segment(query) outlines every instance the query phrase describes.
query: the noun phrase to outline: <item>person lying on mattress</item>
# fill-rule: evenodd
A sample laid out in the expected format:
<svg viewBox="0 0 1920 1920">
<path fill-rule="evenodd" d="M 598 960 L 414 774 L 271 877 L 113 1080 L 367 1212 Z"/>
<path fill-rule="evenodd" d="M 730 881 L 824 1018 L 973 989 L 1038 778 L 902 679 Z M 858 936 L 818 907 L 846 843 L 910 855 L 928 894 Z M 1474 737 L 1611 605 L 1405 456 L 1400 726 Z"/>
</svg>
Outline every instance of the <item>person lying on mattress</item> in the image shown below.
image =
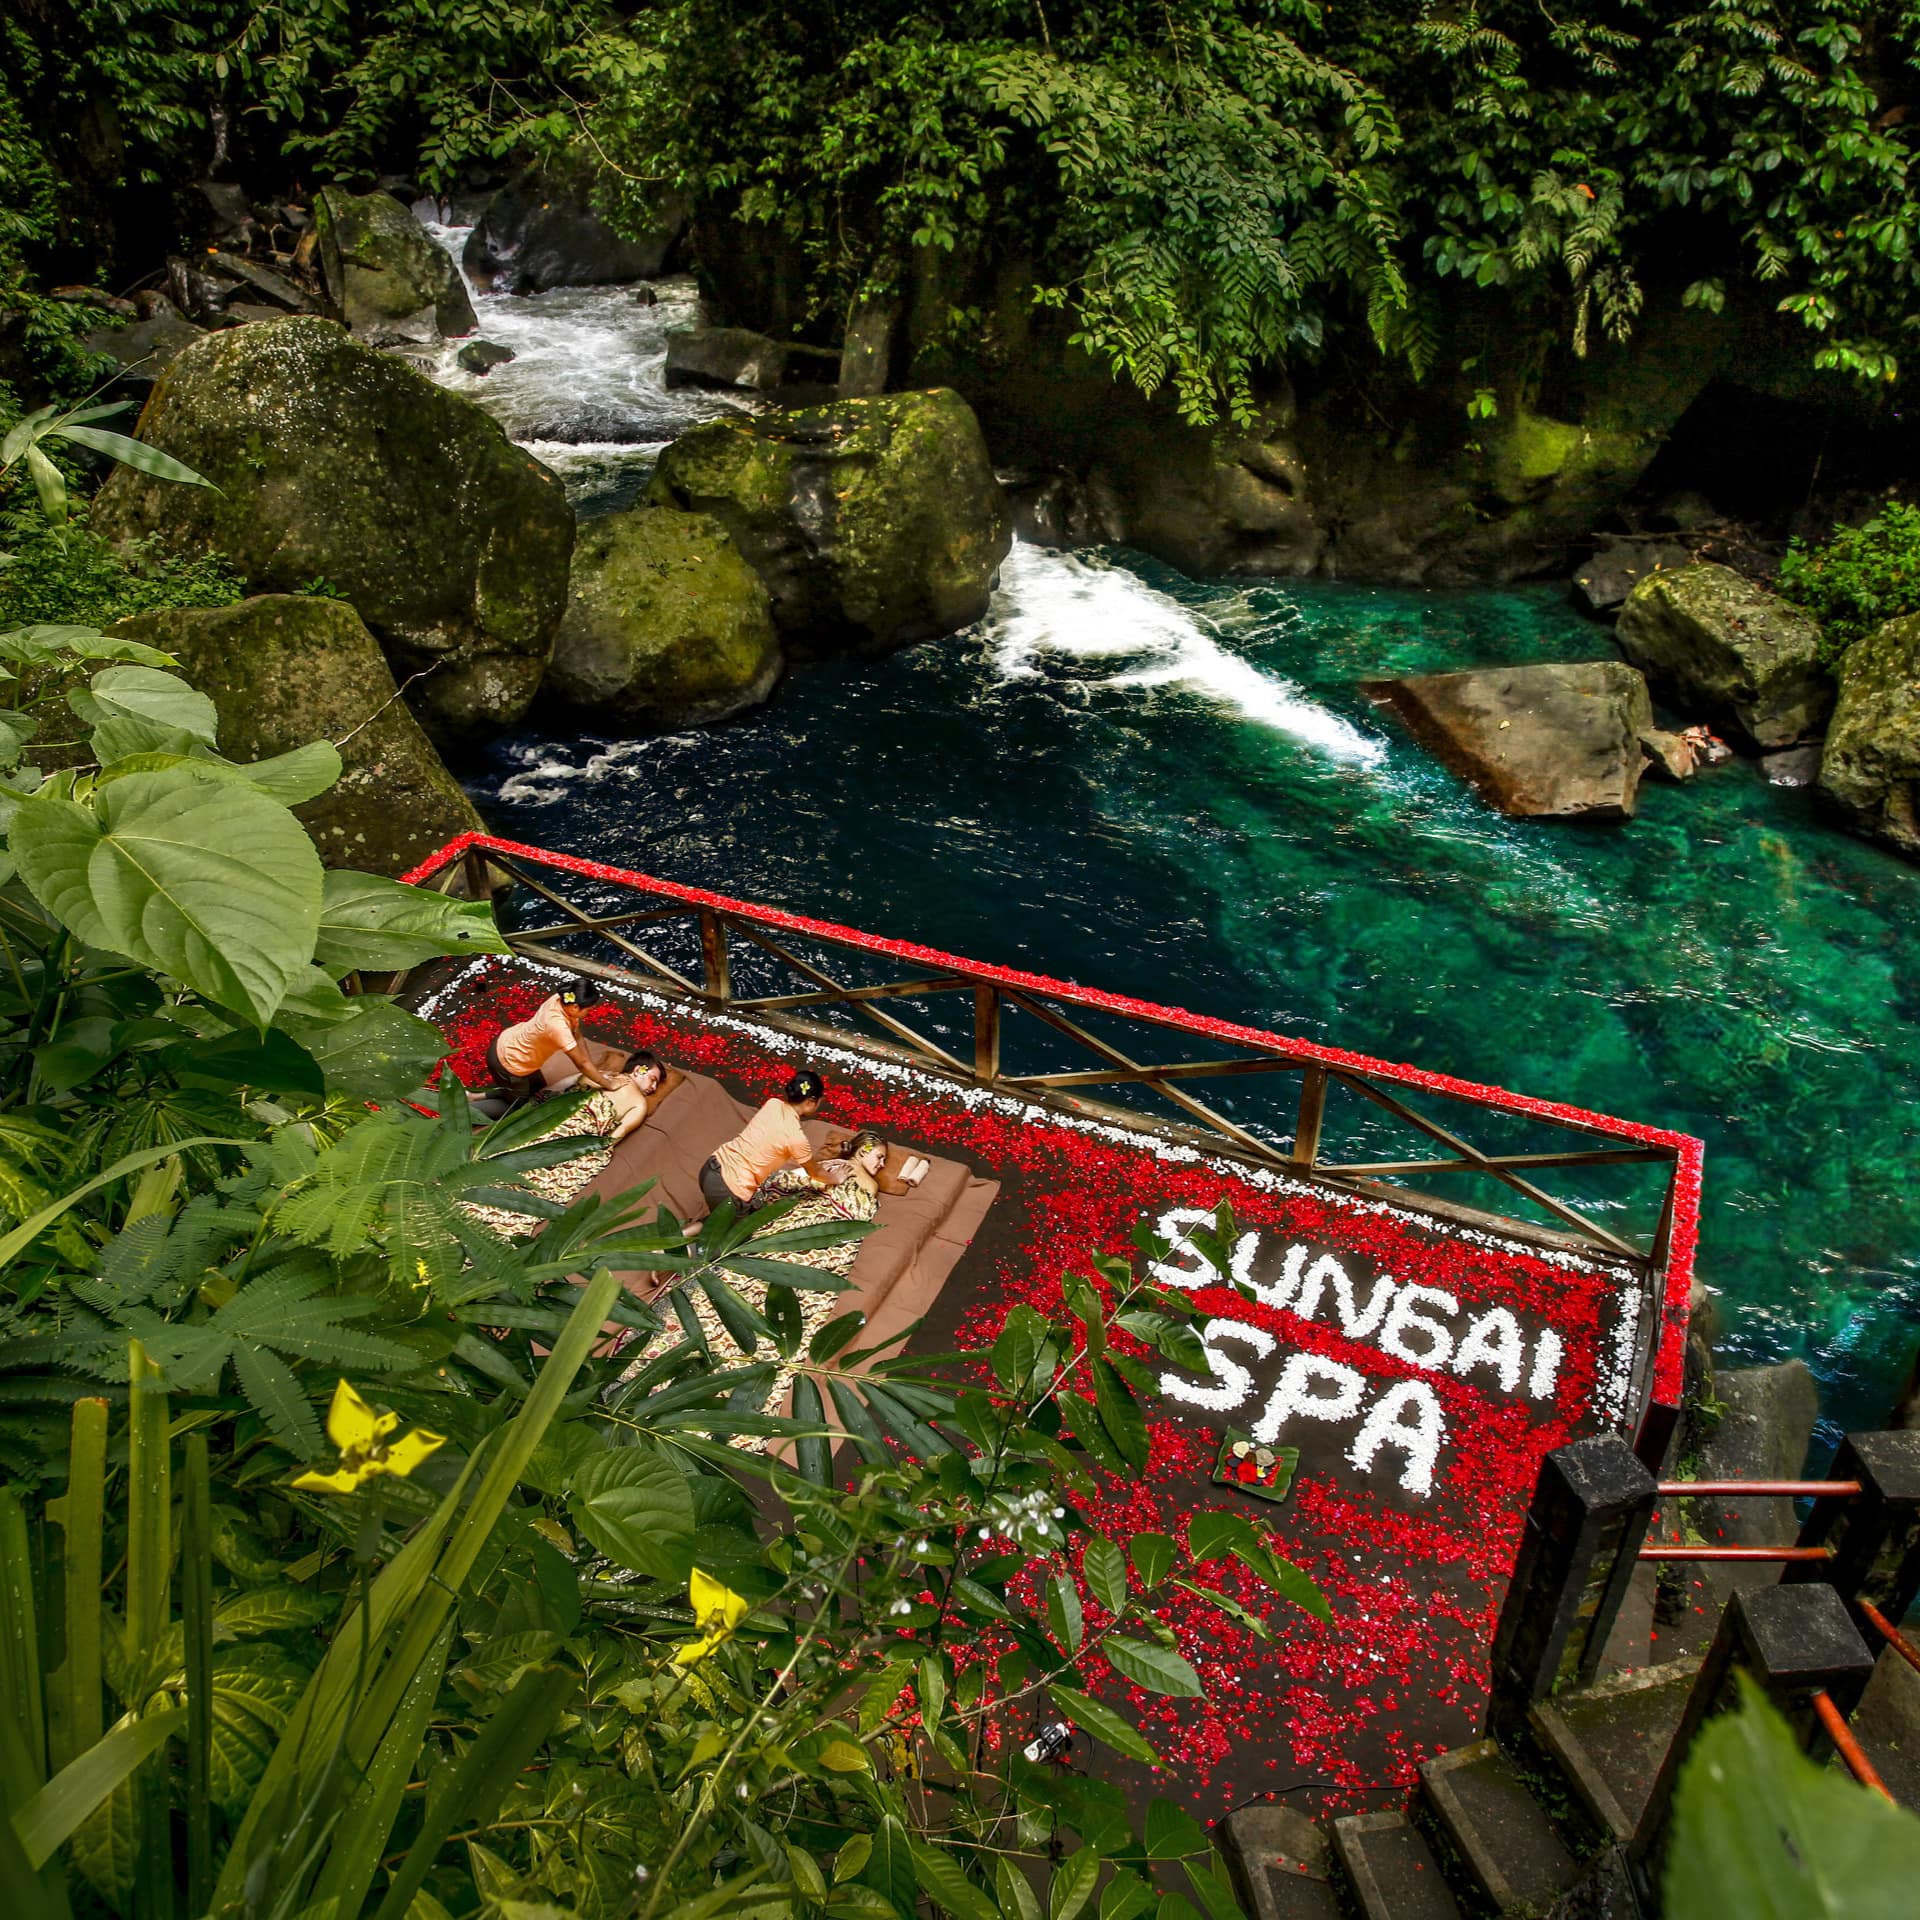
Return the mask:
<svg viewBox="0 0 1920 1920">
<path fill-rule="evenodd" d="M 886 1175 L 887 1145 L 878 1133 L 863 1129 L 841 1144 L 836 1155 L 820 1164 L 821 1185 L 809 1170 L 789 1167 L 773 1175 L 759 1190 L 761 1205 L 803 1194 L 791 1209 L 757 1229 L 743 1251 L 754 1252 L 753 1240 L 797 1229 L 873 1221 L 882 1193 L 905 1193 L 919 1184 L 929 1170 L 926 1160 L 910 1156 L 897 1179 Z M 848 1279 L 863 1239 L 852 1236 L 839 1244 L 803 1250 L 770 1250 L 756 1256 Z M 798 1348 L 804 1352 L 816 1332 L 846 1307 L 837 1293 L 814 1289 L 795 1289 L 803 1330 Z M 727 1351 L 732 1343 L 705 1293 L 695 1291 L 689 1301 L 716 1353 Z M 793 1379 L 793 1368 L 782 1366 L 768 1385 L 765 1406 L 771 1411 L 783 1410 Z M 764 1312 L 767 1281 L 734 1275 L 730 1283 L 755 1310 Z M 733 1440 L 735 1447 L 753 1448 L 762 1443 L 748 1435 Z"/>
<path fill-rule="evenodd" d="M 609 1164 L 615 1147 L 646 1120 L 650 1102 L 657 1097 L 668 1073 L 656 1056 L 644 1050 L 629 1054 L 619 1070 L 609 1075 L 612 1085 L 594 1091 L 583 1103 L 522 1143 L 577 1137 L 592 1140 L 591 1149 L 570 1160 L 524 1172 L 518 1182 L 528 1191 L 564 1207 L 575 1201 Z M 506 1238 L 523 1238 L 537 1231 L 543 1223 L 539 1218 L 480 1203 L 463 1203 L 468 1213 Z M 540 1102 L 558 1102 L 558 1090 L 547 1088 L 535 1098 Z"/>
<path fill-rule="evenodd" d="M 851 1170 L 837 1142 L 817 1151 L 804 1130 L 803 1122 L 818 1114 L 826 1093 L 821 1075 L 804 1069 L 789 1080 L 781 1096 L 767 1100 L 742 1131 L 716 1149 L 700 1169 L 700 1193 L 710 1209 L 729 1202 L 743 1215 L 806 1188 L 839 1185 Z M 927 1163 L 918 1159 L 907 1162 L 899 1180 L 886 1180 L 876 1191 L 905 1192 L 926 1175 Z"/>
<path fill-rule="evenodd" d="M 611 1092 L 619 1076 L 595 1060 L 592 1043 L 582 1037 L 583 1013 L 600 999 L 593 984 L 584 980 L 547 997 L 528 1020 L 503 1028 L 488 1045 L 487 1064 L 499 1091 L 484 1103 L 494 1117 L 540 1094 L 549 1084 L 544 1071 L 555 1056 L 564 1056 L 576 1069 L 574 1076 L 558 1081 L 560 1091 L 582 1080 L 601 1090 Z"/>
</svg>

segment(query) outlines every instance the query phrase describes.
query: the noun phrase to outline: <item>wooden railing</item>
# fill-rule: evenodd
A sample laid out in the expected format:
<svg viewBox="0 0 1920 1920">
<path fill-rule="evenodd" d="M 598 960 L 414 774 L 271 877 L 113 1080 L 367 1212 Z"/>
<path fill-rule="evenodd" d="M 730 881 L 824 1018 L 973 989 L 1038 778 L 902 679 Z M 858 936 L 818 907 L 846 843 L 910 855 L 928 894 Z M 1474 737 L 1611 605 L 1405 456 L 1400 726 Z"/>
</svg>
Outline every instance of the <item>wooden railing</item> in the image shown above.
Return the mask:
<svg viewBox="0 0 1920 1920">
<path fill-rule="evenodd" d="M 1655 1292 L 1684 1302 L 1694 1239 L 1699 1143 L 1688 1136 L 996 966 L 484 835 L 471 835 L 445 846 L 408 878 L 476 897 L 510 879 L 517 905 L 539 902 L 527 925 L 506 916 L 513 950 L 543 963 L 744 1015 L 791 1032 L 874 1048 L 948 1078 L 1198 1141 L 1232 1158 L 1594 1251 L 1664 1283 Z M 1545 1173 L 1638 1163 L 1650 1168 L 1653 1191 L 1643 1197 L 1642 1231 L 1601 1222 L 1590 1209 L 1540 1184 Z M 1427 1144 L 1410 1158 L 1344 1159 L 1326 1150 L 1329 1097 L 1343 1090 Z M 1537 1209 L 1533 1217 L 1411 1191 L 1405 1181 L 1467 1175 Z M 1065 1044 L 1072 1064 L 1043 1071 L 1008 1071 L 1006 1033 L 1016 1019 Z M 1477 1118 L 1540 1125 L 1564 1140 L 1526 1153 L 1476 1145 L 1464 1130 Z M 1292 1095 L 1263 1103 L 1262 1115 L 1229 1115 L 1199 1096 L 1197 1084 L 1286 1083 Z M 963 1004 L 931 1034 L 902 1016 L 958 997 Z M 835 953 L 885 965 L 888 978 L 853 980 Z M 1166 1034 L 1209 1045 L 1207 1058 L 1167 1058 Z M 775 991 L 741 991 L 749 961 Z M 1141 1107 L 1143 1092 L 1168 1103 L 1178 1119 Z M 1426 1109 L 1437 1101 L 1448 1108 L 1444 1121 Z"/>
</svg>

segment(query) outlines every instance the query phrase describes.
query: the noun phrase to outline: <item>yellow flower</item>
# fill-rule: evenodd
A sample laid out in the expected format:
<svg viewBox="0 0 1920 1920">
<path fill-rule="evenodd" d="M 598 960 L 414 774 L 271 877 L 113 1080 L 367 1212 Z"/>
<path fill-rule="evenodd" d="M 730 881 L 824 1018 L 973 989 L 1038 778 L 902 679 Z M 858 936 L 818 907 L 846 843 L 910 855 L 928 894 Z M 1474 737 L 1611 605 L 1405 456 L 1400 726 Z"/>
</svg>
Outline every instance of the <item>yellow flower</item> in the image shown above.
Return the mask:
<svg viewBox="0 0 1920 1920">
<path fill-rule="evenodd" d="M 691 1571 L 689 1592 L 696 1623 L 701 1629 L 700 1637 L 681 1646 L 672 1656 L 672 1664 L 690 1667 L 707 1658 L 728 1638 L 750 1610 L 750 1602 L 696 1567 Z"/>
<path fill-rule="evenodd" d="M 419 1427 L 390 1442 L 388 1437 L 400 1426 L 398 1414 L 377 1414 L 345 1379 L 339 1380 L 327 1418 L 327 1433 L 341 1455 L 338 1468 L 331 1473 L 303 1472 L 291 1484 L 298 1488 L 339 1493 L 351 1492 L 380 1473 L 407 1477 L 446 1441 L 444 1436 Z"/>
</svg>

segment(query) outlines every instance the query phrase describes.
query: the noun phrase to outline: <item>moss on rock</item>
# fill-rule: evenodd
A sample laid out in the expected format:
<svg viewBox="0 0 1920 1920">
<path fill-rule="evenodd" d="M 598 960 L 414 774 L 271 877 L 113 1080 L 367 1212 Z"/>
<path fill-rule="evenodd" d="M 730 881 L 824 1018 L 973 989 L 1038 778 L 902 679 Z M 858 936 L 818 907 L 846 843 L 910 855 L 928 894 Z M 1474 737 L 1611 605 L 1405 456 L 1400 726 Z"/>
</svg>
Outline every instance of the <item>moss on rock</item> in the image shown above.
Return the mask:
<svg viewBox="0 0 1920 1920">
<path fill-rule="evenodd" d="M 601 718 L 663 729 L 716 721 L 764 701 L 779 676 L 783 660 L 765 589 L 716 517 L 644 505 L 592 519 L 582 529 L 575 549 L 569 603 L 557 637 L 548 687 L 559 699 Z"/>
<path fill-rule="evenodd" d="M 1808 614 L 1725 566 L 1702 563 L 1655 573 L 1638 583 L 1618 616 L 1617 639 L 1628 657 L 1684 703 L 1731 722 L 1761 748 L 1781 748 L 1816 735 L 1833 699 L 1833 686 L 1820 663 L 1820 628 Z"/>
<path fill-rule="evenodd" d="M 216 704 L 221 751 L 240 762 L 262 759 L 323 738 L 342 743 L 343 776 L 332 790 L 294 809 L 309 828 L 326 864 L 391 874 L 404 872 L 450 838 L 484 824 L 402 700 L 379 646 L 352 607 L 338 601 L 303 595 L 265 595 L 221 608 L 160 610 L 129 617 L 113 630 L 175 654 L 181 674 Z"/>
<path fill-rule="evenodd" d="M 953 631 L 984 613 L 995 572 L 1012 542 L 1009 514 L 972 409 L 952 390 L 940 389 L 851 400 L 762 419 L 717 421 L 696 428 L 665 449 L 648 494 L 656 504 L 711 514 L 720 521 L 767 588 L 776 624 L 796 651 L 815 654 L 845 649 L 872 654 Z"/>
<path fill-rule="evenodd" d="M 1885 623 L 1848 649 L 1838 667 L 1838 697 L 1820 765 L 1818 788 L 1821 798 L 1857 829 L 1914 857 L 1920 857 L 1920 614 Z"/>
<path fill-rule="evenodd" d="M 140 418 L 139 435 L 213 481 L 213 488 L 185 487 L 119 467 L 93 509 L 95 528 L 115 539 L 152 536 L 178 554 L 223 554 L 255 592 L 286 592 L 324 580 L 357 609 L 401 675 L 427 672 L 412 696 L 430 725 L 449 736 L 481 731 L 517 720 L 539 687 L 566 596 L 574 517 L 557 478 L 517 447 L 488 415 L 401 362 L 357 343 L 330 320 L 296 316 L 209 335 L 180 353 L 162 375 Z"/>
<path fill-rule="evenodd" d="M 327 187 L 315 196 L 314 213 L 322 271 L 328 290 L 353 334 L 376 346 L 436 344 L 442 336 L 471 334 L 478 321 L 452 258 L 433 242 L 414 215 L 384 191 L 355 196 L 340 187 Z"/>
</svg>

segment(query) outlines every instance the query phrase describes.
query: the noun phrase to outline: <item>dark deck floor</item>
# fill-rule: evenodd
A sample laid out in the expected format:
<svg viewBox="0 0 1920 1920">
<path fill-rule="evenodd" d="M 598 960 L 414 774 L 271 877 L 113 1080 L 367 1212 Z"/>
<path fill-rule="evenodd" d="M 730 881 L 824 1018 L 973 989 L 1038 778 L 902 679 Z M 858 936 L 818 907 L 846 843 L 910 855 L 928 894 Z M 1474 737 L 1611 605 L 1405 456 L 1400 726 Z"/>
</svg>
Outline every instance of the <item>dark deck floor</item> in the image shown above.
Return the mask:
<svg viewBox="0 0 1920 1920">
<path fill-rule="evenodd" d="M 1128 1231 L 1143 1218 L 1172 1234 L 1226 1197 L 1243 1229 L 1236 1262 L 1269 1299 L 1256 1304 L 1221 1286 L 1199 1293 L 1216 1359 L 1211 1378 L 1159 1371 L 1149 1469 L 1133 1484 L 1109 1482 L 1094 1517 L 1119 1540 L 1150 1529 L 1175 1534 L 1195 1509 L 1230 1505 L 1276 1526 L 1290 1556 L 1321 1584 L 1335 1615 L 1324 1627 L 1223 1562 L 1208 1568 L 1269 1630 L 1264 1640 L 1175 1591 L 1162 1611 L 1208 1687 L 1205 1702 L 1172 1702 L 1103 1676 L 1171 1764 L 1161 1785 L 1211 1818 L 1250 1796 L 1308 1785 L 1327 1788 L 1322 1804 L 1388 1805 L 1424 1757 L 1478 1733 L 1492 1633 L 1528 1496 L 1545 1451 L 1598 1429 L 1631 1433 L 1640 1412 L 1635 1382 L 1652 1311 L 1645 1281 L 1623 1268 L 1224 1159 L 1169 1138 L 1071 1116 L 850 1049 L 809 1046 L 754 1021 L 638 992 L 613 994 L 589 1019 L 594 1037 L 652 1047 L 672 1064 L 712 1074 L 743 1098 L 764 1098 L 803 1060 L 829 1075 L 835 1124 L 873 1126 L 908 1146 L 964 1161 L 1003 1189 L 913 1343 L 924 1351 L 985 1347 L 1017 1300 L 1057 1312 L 1060 1275 L 1095 1251 L 1130 1254 Z M 463 1078 L 483 1081 L 485 1040 L 505 1021 L 522 1017 L 558 976 L 523 959 L 473 962 L 422 980 L 414 1003 L 449 1034 Z M 1254 1429 L 1264 1416 L 1301 1455 L 1293 1495 L 1277 1507 L 1212 1481 L 1225 1431 Z M 1160 1276 L 1179 1284 L 1191 1256 Z"/>
</svg>

